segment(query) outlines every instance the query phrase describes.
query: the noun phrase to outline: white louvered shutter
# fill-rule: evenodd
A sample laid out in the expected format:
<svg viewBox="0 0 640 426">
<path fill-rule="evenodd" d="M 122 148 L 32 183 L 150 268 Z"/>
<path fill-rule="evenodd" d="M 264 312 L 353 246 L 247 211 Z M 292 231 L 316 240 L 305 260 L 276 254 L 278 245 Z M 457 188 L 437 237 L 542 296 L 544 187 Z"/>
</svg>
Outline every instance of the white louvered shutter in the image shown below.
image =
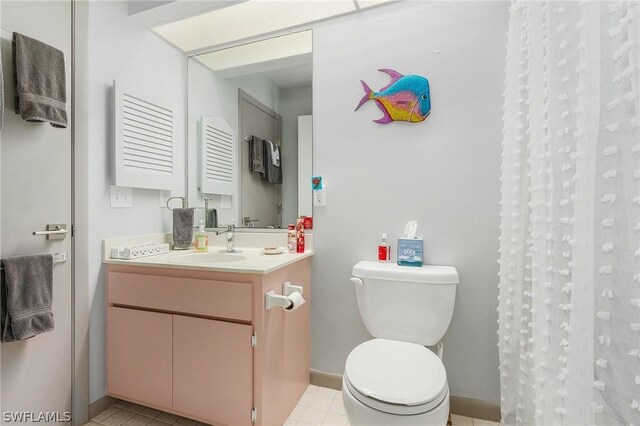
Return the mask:
<svg viewBox="0 0 640 426">
<path fill-rule="evenodd" d="M 203 117 L 200 122 L 199 143 L 200 156 L 199 169 L 199 186 L 200 192 L 207 194 L 235 195 L 237 190 L 237 143 L 234 129 L 221 117 Z"/>
<path fill-rule="evenodd" d="M 146 95 L 142 95 L 114 81 L 114 134 L 112 172 L 115 186 L 168 190 L 177 189 L 175 138 L 175 113 L 169 100 L 161 100 L 151 99 Z"/>
</svg>

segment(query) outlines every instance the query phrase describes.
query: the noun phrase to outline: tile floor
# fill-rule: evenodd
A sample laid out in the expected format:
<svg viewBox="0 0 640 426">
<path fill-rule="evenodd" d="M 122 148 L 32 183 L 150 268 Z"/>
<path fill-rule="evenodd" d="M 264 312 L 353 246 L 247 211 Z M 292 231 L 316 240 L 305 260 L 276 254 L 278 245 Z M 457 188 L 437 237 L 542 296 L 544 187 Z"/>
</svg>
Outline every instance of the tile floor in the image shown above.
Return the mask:
<svg viewBox="0 0 640 426">
<path fill-rule="evenodd" d="M 310 385 L 307 389 L 283 426 L 303 425 L 324 426 L 348 426 L 342 399 L 341 391 Z M 165 426 L 169 425 L 180 426 L 201 426 L 205 424 L 160 411 L 131 403 L 119 401 L 92 419 L 85 426 Z M 452 426 L 499 426 L 499 423 L 457 415 L 452 415 Z"/>
</svg>

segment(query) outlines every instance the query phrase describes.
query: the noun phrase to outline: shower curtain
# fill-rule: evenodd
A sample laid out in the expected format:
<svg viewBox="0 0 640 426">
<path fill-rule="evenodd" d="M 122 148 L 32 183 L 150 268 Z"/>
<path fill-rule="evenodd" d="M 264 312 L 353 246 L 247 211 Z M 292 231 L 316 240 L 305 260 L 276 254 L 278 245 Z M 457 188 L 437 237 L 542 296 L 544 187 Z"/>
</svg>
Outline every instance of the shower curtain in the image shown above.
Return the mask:
<svg viewBox="0 0 640 426">
<path fill-rule="evenodd" d="M 640 425 L 640 37 L 639 26 L 640 6 L 638 1 L 594 2 L 516 1 L 511 4 L 508 33 L 502 174 L 498 331 L 503 422 L 510 425 Z"/>
</svg>

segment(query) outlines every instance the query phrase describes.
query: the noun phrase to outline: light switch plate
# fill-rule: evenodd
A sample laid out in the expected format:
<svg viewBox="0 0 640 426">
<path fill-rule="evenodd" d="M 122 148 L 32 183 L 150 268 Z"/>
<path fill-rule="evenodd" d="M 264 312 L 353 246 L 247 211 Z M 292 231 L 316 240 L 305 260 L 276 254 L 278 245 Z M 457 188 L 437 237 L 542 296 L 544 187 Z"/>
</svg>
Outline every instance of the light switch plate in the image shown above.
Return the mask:
<svg viewBox="0 0 640 426">
<path fill-rule="evenodd" d="M 110 185 L 110 208 L 132 208 L 132 188 L 118 187 L 114 185 Z"/>
<path fill-rule="evenodd" d="M 163 208 L 167 208 L 167 201 L 171 196 L 171 191 L 159 191 L 159 199 L 160 207 Z"/>
<path fill-rule="evenodd" d="M 313 190 L 313 205 L 316 207 L 321 207 L 326 206 L 326 189 L 320 189 L 318 190 Z"/>
</svg>

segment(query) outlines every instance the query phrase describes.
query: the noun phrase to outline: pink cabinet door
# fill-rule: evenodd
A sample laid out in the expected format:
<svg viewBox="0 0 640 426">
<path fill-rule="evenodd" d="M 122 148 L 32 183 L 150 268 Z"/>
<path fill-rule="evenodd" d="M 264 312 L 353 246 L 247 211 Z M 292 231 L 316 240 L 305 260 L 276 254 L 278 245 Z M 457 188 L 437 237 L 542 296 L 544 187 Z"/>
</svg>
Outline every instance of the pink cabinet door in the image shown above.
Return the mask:
<svg viewBox="0 0 640 426">
<path fill-rule="evenodd" d="M 115 396 L 121 396 L 152 404 L 161 407 L 171 408 L 172 404 L 172 315 L 115 307 L 108 307 L 107 358 L 107 385 L 109 394 Z"/>
<path fill-rule="evenodd" d="M 173 409 L 182 412 L 208 420 L 212 423 L 237 426 L 244 425 L 251 425 L 251 410 L 253 406 L 253 349 L 251 345 L 252 326 L 234 323 L 175 315 L 173 323 Z"/>
</svg>

